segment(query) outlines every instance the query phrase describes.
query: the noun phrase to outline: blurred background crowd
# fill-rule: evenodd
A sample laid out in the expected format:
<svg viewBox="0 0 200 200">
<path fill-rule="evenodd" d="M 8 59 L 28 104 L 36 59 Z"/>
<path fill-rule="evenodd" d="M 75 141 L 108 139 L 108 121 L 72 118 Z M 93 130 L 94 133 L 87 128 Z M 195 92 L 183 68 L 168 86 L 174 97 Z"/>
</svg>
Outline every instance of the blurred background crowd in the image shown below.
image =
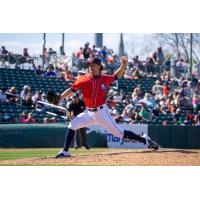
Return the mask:
<svg viewBox="0 0 200 200">
<path fill-rule="evenodd" d="M 105 46 L 98 48 L 87 41 L 83 46 L 78 49 L 70 56 L 66 56 L 64 53 L 60 54 L 51 48 L 44 48 L 44 53 L 40 57 L 44 58 L 42 63 L 38 64 L 38 60 L 31 56 L 28 48 L 24 48 L 21 55 L 15 54 L 2 45 L 0 53 L 0 123 L 55 123 L 68 121 L 68 110 L 70 105 L 73 101 L 73 97 L 63 100 L 57 109 L 48 104 L 46 97 L 48 91 L 54 91 L 60 93 L 66 89 L 78 76 L 87 73 L 87 69 L 86 60 L 92 57 L 97 57 L 101 59 L 104 73 L 111 74 L 120 66 L 120 56 L 126 55 L 122 45 L 122 51 L 117 53 Z M 163 47 L 159 46 L 144 60 L 140 59 L 140 55 L 129 56 L 129 61 L 123 78 L 115 82 L 110 88 L 107 94 L 107 103 L 114 118 L 118 123 L 138 123 L 151 124 L 174 125 L 189 125 L 200 126 L 200 65 L 196 62 L 192 69 L 188 58 L 183 56 L 173 58 L 164 52 Z M 80 99 L 82 98 L 80 93 Z"/>
</svg>

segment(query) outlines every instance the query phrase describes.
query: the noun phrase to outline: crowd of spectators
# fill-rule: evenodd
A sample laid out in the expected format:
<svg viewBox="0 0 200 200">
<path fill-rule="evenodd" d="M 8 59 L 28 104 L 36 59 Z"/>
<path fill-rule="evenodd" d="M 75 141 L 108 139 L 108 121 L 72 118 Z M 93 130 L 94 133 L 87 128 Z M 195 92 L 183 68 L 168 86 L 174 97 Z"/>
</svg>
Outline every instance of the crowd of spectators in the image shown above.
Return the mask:
<svg viewBox="0 0 200 200">
<path fill-rule="evenodd" d="M 189 68 L 189 64 L 187 60 L 181 59 L 175 61 L 174 65 L 178 72 L 175 76 L 171 67 L 172 63 L 170 57 L 165 56 L 162 47 L 158 47 L 146 60 L 140 60 L 139 56 L 137 55 L 129 62 L 124 75 L 124 79 L 130 79 L 135 80 L 144 79 L 148 76 L 152 76 L 156 75 L 156 80 L 151 90 L 146 93 L 142 85 L 137 85 L 133 90 L 131 95 L 127 95 L 126 91 L 120 90 L 116 90 L 116 88 L 111 88 L 108 94 L 107 103 L 115 120 L 120 123 L 124 122 L 131 123 L 148 123 L 153 122 L 160 118 L 165 119 L 160 122 L 164 125 L 172 124 L 177 125 L 200 125 L 200 79 L 196 74 L 192 74 L 193 76 L 188 77 Z M 91 48 L 88 42 L 72 55 L 75 59 L 74 63 L 77 67 L 76 76 L 74 71 L 70 71 L 68 66 L 65 62 L 59 65 L 49 64 L 49 56 L 55 55 L 58 53 L 51 48 L 47 52 L 46 48 L 44 52 L 46 66 L 45 70 L 41 65 L 35 66 L 33 59 L 29 56 L 28 49 L 24 47 L 23 56 L 24 61 L 32 64 L 36 75 L 48 78 L 51 77 L 55 77 L 70 82 L 76 79 L 77 74 L 79 75 L 84 67 L 84 64 L 87 59 L 93 57 L 100 57 L 106 73 L 112 73 L 119 65 L 119 58 L 113 51 L 105 46 L 98 48 L 94 45 Z M 47 102 L 46 94 L 41 91 L 31 92 L 31 86 L 25 85 L 22 91 L 17 91 L 14 86 L 8 89 L 3 88 L 0 92 L 0 103 L 19 103 L 21 98 L 23 104 L 35 109 L 37 100 Z M 37 121 L 33 116 L 31 112 L 29 113 L 22 112 L 19 118 L 19 122 L 28 123 L 34 123 Z M 7 51 L 4 46 L 1 49 L 1 60 L 7 61 L 12 54 L 13 53 Z M 50 119 L 46 117 L 43 120 L 44 123 L 56 122 L 56 117 Z M 70 98 L 67 101 L 61 102 L 61 106 L 68 106 L 71 100 Z M 123 104 L 124 107 L 121 113 L 116 107 Z M 48 106 L 43 106 L 42 110 L 49 109 Z"/>
<path fill-rule="evenodd" d="M 84 46 L 85 47 L 80 47 L 79 50 L 75 51 L 73 54 L 73 64 L 76 65 L 79 70 L 85 69 L 87 67 L 86 64 L 86 60 L 92 57 L 98 57 L 101 61 L 104 68 L 107 72 L 108 73 L 113 73 L 113 72 L 119 65 L 119 57 L 114 52 L 112 49 L 108 49 L 105 45 L 101 48 L 96 48 L 95 44 L 94 46 L 93 44 L 91 48 L 89 42 L 86 42 Z"/>
<path fill-rule="evenodd" d="M 15 64 L 16 67 L 20 67 L 18 66 L 25 63 L 30 63 L 34 67 L 35 65 L 33 57 L 31 57 L 28 51 L 28 48 L 24 48 L 22 52 L 22 54 L 17 54 L 11 51 L 7 50 L 5 46 L 2 46 L 0 49 L 0 61 L 2 66 L 4 66 L 7 64 L 5 63 L 11 64 Z"/>
<path fill-rule="evenodd" d="M 22 111 L 18 117 L 17 119 L 9 115 L 9 113 L 4 113 L 0 112 L 1 116 L 0 121 L 4 122 L 15 123 L 13 122 L 24 123 L 34 123 L 41 122 L 40 120 L 34 118 L 32 111 L 36 109 L 41 112 L 42 111 L 44 112 L 49 110 L 51 108 L 46 104 L 38 104 L 38 100 L 43 102 L 48 103 L 47 96 L 47 94 L 41 91 L 38 91 L 32 92 L 31 87 L 28 85 L 24 85 L 23 89 L 22 90 L 18 92 L 16 88 L 14 86 L 8 89 L 4 88 L 0 91 L 0 104 L 7 105 L 21 105 L 21 108 L 28 109 L 28 111 Z M 45 123 L 56 123 L 56 117 L 44 117 L 43 121 L 42 122 Z M 58 113 L 64 115 L 62 111 L 59 110 Z"/>
<path fill-rule="evenodd" d="M 122 91 L 121 93 L 115 92 L 111 89 L 108 94 L 108 105 L 114 118 L 119 122 L 138 123 L 151 123 L 158 120 L 158 119 L 162 119 L 161 122 L 164 125 L 172 124 L 177 125 L 200 125 L 200 79 L 196 78 L 191 79 L 183 78 L 179 79 L 173 78 L 168 74 L 163 73 L 163 75 L 157 80 L 153 86 L 151 91 L 145 93 L 141 85 L 139 85 L 133 89 L 131 96 L 125 96 Z M 121 104 L 122 101 L 125 106 L 121 114 L 116 108 L 116 104 Z"/>
</svg>

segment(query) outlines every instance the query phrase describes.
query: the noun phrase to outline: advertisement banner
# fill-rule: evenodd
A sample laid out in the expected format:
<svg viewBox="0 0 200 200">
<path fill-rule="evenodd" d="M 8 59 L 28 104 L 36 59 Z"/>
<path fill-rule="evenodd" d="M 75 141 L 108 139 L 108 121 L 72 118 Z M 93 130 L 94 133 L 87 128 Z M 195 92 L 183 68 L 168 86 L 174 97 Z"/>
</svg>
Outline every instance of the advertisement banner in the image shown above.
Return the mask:
<svg viewBox="0 0 200 200">
<path fill-rule="evenodd" d="M 107 142 L 107 146 L 110 148 L 128 148 L 141 149 L 146 148 L 145 145 L 137 141 L 133 141 L 121 139 L 112 135 L 111 133 L 107 132 L 104 128 L 97 125 L 95 125 L 89 127 L 91 132 L 91 130 L 99 132 L 103 134 L 105 134 Z M 135 124 L 129 125 L 131 124 L 127 124 L 123 123 L 125 124 L 119 124 L 124 130 L 128 130 L 132 131 L 137 134 L 142 136 L 147 135 L 148 135 L 148 125 L 144 124 Z"/>
</svg>

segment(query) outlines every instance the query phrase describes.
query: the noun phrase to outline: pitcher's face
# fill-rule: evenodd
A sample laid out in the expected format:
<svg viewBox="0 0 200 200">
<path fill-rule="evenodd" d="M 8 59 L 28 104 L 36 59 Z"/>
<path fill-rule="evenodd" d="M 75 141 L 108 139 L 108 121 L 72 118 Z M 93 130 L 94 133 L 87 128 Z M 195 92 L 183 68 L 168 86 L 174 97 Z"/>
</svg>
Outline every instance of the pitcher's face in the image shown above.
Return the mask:
<svg viewBox="0 0 200 200">
<path fill-rule="evenodd" d="M 97 64 L 89 64 L 89 69 L 88 67 L 89 72 L 92 76 L 96 76 L 100 75 L 100 70 L 101 66 Z"/>
</svg>

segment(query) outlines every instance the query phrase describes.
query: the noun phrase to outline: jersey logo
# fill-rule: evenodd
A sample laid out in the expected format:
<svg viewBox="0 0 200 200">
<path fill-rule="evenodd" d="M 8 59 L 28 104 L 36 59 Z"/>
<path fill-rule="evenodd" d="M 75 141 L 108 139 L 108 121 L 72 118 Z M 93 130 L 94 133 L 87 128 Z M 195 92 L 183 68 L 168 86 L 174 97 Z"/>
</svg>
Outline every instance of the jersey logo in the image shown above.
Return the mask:
<svg viewBox="0 0 200 200">
<path fill-rule="evenodd" d="M 106 88 L 104 84 L 101 84 L 101 89 L 103 90 L 107 89 Z"/>
</svg>

